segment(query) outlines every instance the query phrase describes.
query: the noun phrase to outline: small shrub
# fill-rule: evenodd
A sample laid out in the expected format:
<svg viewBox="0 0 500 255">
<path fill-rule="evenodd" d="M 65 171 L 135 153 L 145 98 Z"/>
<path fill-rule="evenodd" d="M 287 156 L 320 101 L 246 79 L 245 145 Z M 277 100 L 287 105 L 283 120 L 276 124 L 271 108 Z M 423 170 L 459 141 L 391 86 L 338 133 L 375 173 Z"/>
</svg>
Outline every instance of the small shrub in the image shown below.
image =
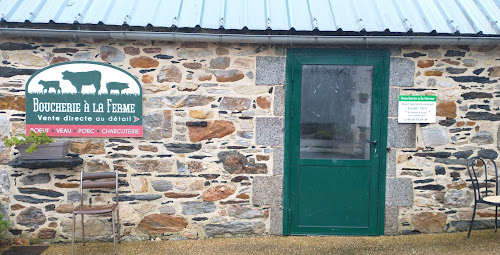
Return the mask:
<svg viewBox="0 0 500 255">
<path fill-rule="evenodd" d="M 22 134 L 20 138 L 16 137 L 12 137 L 10 138 L 4 137 L 3 141 L 4 141 L 5 146 L 10 147 L 14 146 L 15 145 L 23 145 L 27 144 L 30 145 L 26 152 L 29 153 L 35 152 L 37 149 L 36 147 L 40 144 L 47 144 L 55 142 L 54 139 L 51 138 L 46 135 L 46 131 L 39 134 L 34 132 L 35 131 L 29 131 L 31 132 L 27 135 Z"/>
<path fill-rule="evenodd" d="M 0 214 L 0 236 L 2 236 L 6 231 L 10 229 L 10 221 L 6 219 L 4 221 L 3 216 L 4 215 Z"/>
</svg>

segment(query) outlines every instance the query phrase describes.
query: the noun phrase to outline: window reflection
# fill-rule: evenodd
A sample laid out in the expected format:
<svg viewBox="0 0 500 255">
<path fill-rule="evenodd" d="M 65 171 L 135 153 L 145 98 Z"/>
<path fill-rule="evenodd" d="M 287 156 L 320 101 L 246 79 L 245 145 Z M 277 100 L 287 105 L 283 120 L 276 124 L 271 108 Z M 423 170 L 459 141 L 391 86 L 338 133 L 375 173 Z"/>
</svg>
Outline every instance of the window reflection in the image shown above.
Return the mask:
<svg viewBox="0 0 500 255">
<path fill-rule="evenodd" d="M 303 65 L 302 70 L 300 142 L 300 158 L 356 159 L 370 159 L 370 154 L 371 120 L 373 66 L 323 65 Z"/>
</svg>

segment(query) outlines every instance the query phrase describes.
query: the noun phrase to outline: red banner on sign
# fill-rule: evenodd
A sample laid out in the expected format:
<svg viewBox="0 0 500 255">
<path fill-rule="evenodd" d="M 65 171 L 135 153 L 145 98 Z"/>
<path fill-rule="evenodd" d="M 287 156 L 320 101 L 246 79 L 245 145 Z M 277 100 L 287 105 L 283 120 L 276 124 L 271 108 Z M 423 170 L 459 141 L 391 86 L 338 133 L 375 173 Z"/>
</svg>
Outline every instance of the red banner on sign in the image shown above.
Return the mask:
<svg viewBox="0 0 500 255">
<path fill-rule="evenodd" d="M 45 132 L 50 136 L 63 137 L 76 137 L 74 136 L 83 137 L 143 137 L 143 127 L 138 125 L 66 125 L 44 124 L 26 124 L 26 135 L 31 131 L 38 133 Z"/>
</svg>

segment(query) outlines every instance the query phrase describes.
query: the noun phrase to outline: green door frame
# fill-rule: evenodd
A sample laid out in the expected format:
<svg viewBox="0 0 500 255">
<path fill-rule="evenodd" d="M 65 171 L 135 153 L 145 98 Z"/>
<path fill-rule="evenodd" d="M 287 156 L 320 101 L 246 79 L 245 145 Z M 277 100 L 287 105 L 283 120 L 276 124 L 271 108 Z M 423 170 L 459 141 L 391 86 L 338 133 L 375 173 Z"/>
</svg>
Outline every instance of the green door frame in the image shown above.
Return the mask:
<svg viewBox="0 0 500 255">
<path fill-rule="evenodd" d="M 379 58 L 383 64 L 383 80 L 379 83 L 383 86 L 381 89 L 381 116 L 373 116 L 374 118 L 378 117 L 382 120 L 388 120 L 388 108 L 390 52 L 384 49 L 287 49 L 286 74 L 285 121 L 284 162 L 284 197 L 283 204 L 284 208 L 283 213 L 283 235 L 290 235 L 291 213 L 291 181 L 290 174 L 292 170 L 291 159 L 291 141 L 290 137 L 292 134 L 292 106 L 294 102 L 292 97 L 294 89 L 300 89 L 300 87 L 293 88 L 293 66 L 295 58 L 303 56 L 311 57 L 338 56 L 346 57 L 350 56 L 358 58 L 364 56 L 372 58 Z M 380 142 L 378 186 L 378 195 L 377 200 L 378 204 L 376 233 L 373 235 L 384 235 L 385 198 L 386 160 L 386 153 L 384 148 L 387 148 L 387 121 L 380 121 Z"/>
</svg>

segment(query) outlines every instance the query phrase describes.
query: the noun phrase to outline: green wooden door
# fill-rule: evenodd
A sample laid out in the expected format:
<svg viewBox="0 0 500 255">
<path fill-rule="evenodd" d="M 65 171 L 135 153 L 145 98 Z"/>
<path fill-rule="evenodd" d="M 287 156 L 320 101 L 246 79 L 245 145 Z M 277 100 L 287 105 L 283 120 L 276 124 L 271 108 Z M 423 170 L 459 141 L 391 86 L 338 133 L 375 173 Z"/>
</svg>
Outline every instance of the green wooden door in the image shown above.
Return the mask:
<svg viewBox="0 0 500 255">
<path fill-rule="evenodd" d="M 284 234 L 297 235 L 383 235 L 386 135 L 387 131 L 388 55 L 386 51 L 362 50 L 302 50 L 288 50 L 287 63 L 287 96 L 285 150 L 285 201 Z"/>
</svg>

